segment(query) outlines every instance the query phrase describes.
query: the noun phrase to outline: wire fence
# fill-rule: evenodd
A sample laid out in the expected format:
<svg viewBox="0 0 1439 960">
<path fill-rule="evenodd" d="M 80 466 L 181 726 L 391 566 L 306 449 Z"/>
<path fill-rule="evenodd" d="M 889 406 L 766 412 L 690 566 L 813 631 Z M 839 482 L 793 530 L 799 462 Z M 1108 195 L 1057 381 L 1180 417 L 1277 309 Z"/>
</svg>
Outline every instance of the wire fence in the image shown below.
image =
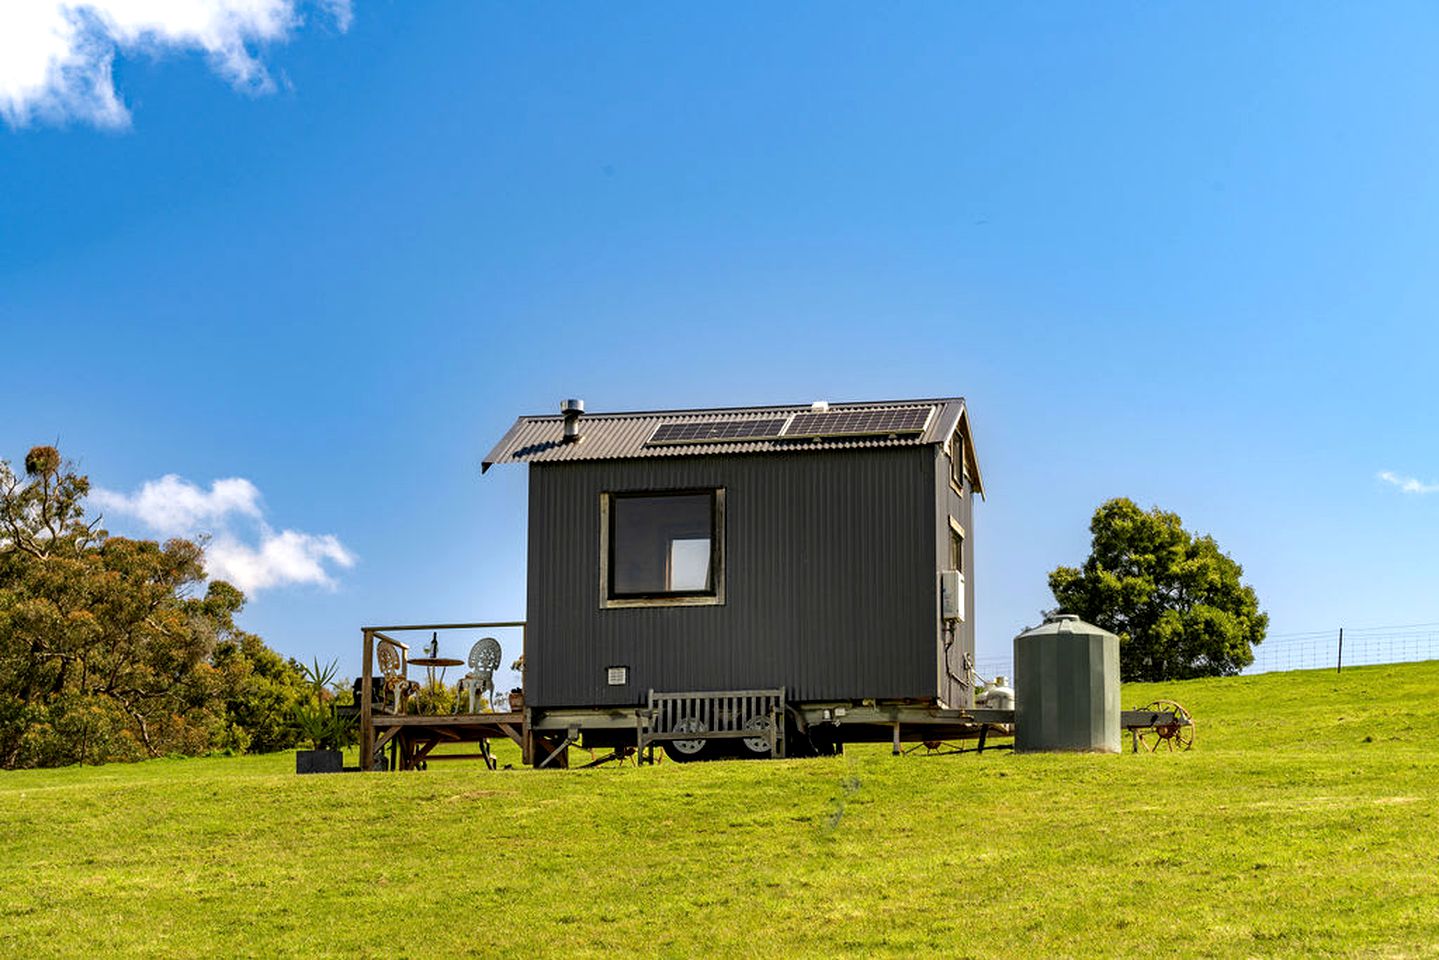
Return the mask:
<svg viewBox="0 0 1439 960">
<path fill-rule="evenodd" d="M 1319 631 L 1271 636 L 1254 649 L 1255 661 L 1242 673 L 1251 674 L 1268 672 L 1418 661 L 1439 658 L 1439 622 L 1407 625 Z"/>
<path fill-rule="evenodd" d="M 1254 662 L 1241 672 L 1246 675 L 1271 672 L 1407 662 L 1439 659 L 1439 622 L 1350 629 L 1336 629 L 1271 635 L 1254 648 Z M 1013 678 L 1013 662 L 1010 656 L 977 657 L 975 670 L 982 678 L 991 679 L 997 675 Z"/>
</svg>

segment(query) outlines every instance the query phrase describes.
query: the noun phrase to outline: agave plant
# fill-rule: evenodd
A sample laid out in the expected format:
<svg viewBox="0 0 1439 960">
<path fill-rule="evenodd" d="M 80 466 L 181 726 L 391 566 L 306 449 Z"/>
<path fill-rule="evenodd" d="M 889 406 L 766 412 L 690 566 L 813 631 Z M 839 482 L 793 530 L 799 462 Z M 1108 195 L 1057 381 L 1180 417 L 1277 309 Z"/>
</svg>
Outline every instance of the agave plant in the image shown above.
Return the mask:
<svg viewBox="0 0 1439 960">
<path fill-rule="evenodd" d="M 334 695 L 331 689 L 337 674 L 338 662 L 334 660 L 322 666 L 316 657 L 312 666 L 301 665 L 301 670 L 307 682 L 311 686 L 314 697 L 322 702 L 332 699 Z"/>
<path fill-rule="evenodd" d="M 311 689 L 311 697 L 296 706 L 293 723 L 303 739 L 308 740 L 315 750 L 340 750 L 355 742 L 355 718 L 338 714 L 333 705 L 334 695 L 332 688 L 337 672 L 337 661 L 322 666 L 316 658 L 312 666 L 300 666 Z"/>
</svg>

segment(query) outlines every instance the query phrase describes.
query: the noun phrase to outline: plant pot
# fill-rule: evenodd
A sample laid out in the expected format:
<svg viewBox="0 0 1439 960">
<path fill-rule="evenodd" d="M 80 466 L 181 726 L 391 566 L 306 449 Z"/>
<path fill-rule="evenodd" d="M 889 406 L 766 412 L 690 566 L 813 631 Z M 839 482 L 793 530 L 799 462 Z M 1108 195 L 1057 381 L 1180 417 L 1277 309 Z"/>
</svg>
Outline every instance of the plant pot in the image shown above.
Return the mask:
<svg viewBox="0 0 1439 960">
<path fill-rule="evenodd" d="M 298 750 L 296 754 L 296 774 L 323 773 L 338 773 L 343 771 L 343 755 L 341 750 Z"/>
<path fill-rule="evenodd" d="M 524 708 L 524 695 L 521 691 L 520 693 L 512 692 L 508 694 L 508 701 L 509 709 L 513 712 L 521 712 Z"/>
</svg>

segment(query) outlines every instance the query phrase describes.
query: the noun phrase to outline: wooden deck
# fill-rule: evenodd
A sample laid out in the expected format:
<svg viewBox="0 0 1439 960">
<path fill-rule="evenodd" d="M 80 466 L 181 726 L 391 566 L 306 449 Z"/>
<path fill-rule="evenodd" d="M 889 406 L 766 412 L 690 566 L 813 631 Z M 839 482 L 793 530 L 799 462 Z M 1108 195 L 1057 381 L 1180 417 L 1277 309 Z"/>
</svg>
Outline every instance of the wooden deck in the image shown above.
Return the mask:
<svg viewBox="0 0 1439 960">
<path fill-rule="evenodd" d="M 393 625 L 363 628 L 361 687 L 359 701 L 361 752 L 363 769 L 416 769 L 432 760 L 481 759 L 493 769 L 494 761 L 489 749 L 489 740 L 508 738 L 520 745 L 524 764 L 566 767 L 568 753 L 561 748 L 573 741 L 568 737 L 557 738 L 551 732 L 536 733 L 530 727 L 530 711 L 436 715 L 397 714 L 381 708 L 376 702 L 375 652 L 377 643 L 389 644 L 399 651 L 401 677 L 408 678 L 408 645 L 389 635 L 397 633 L 504 628 L 520 628 L 522 656 L 525 643 L 524 620 L 463 623 Z M 439 745 L 458 743 L 476 743 L 477 753 L 432 753 Z M 390 752 L 388 763 L 383 762 L 386 747 Z"/>
<path fill-rule="evenodd" d="M 375 741 L 374 752 L 377 756 L 387 747 L 391 748 L 391 769 L 412 770 L 431 761 L 470 759 L 481 759 L 493 767 L 493 759 L 488 747 L 489 740 L 507 738 L 515 742 L 528 757 L 527 745 L 528 731 L 524 712 L 442 715 L 415 715 L 373 714 L 371 718 Z M 443 744 L 474 743 L 477 747 L 477 752 L 434 754 L 435 748 Z"/>
</svg>

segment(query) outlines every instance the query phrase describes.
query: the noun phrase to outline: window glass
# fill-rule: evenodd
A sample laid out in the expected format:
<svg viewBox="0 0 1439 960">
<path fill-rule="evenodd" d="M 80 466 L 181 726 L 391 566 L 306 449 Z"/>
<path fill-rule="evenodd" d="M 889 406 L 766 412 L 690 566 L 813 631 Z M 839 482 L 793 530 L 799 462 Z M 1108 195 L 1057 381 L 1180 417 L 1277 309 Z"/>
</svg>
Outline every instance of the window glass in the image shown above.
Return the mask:
<svg viewBox="0 0 1439 960">
<path fill-rule="evenodd" d="M 619 597 L 706 593 L 714 590 L 713 553 L 714 497 L 712 493 L 648 496 L 615 495 L 611 509 L 611 595 Z"/>
<path fill-rule="evenodd" d="M 957 431 L 953 436 L 951 442 L 951 478 L 956 485 L 962 488 L 964 476 L 966 472 L 964 439 L 962 433 Z"/>
<path fill-rule="evenodd" d="M 950 530 L 949 569 L 963 571 L 963 536 L 951 525 Z"/>
<path fill-rule="evenodd" d="M 708 538 L 700 539 L 675 540 L 670 544 L 669 579 L 666 588 L 672 591 L 704 591 L 710 589 L 711 542 Z"/>
</svg>

